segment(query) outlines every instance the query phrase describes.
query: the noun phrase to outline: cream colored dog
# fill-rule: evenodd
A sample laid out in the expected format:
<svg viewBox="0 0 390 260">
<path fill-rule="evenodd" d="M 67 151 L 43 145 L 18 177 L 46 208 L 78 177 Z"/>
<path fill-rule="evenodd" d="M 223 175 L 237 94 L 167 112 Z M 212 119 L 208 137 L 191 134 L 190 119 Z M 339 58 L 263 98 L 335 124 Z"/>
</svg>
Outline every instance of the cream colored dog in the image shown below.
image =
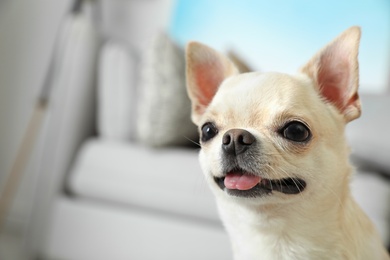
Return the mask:
<svg viewBox="0 0 390 260">
<path fill-rule="evenodd" d="M 373 225 L 351 196 L 349 184 L 353 169 L 348 161 L 349 151 L 344 132 L 345 124 L 359 117 L 361 109 L 358 93 L 358 48 L 361 30 L 357 27 L 351 27 L 318 53 L 295 76 L 279 73 L 261 73 L 255 72 L 239 74 L 233 63 L 225 57 L 207 46 L 194 42 L 189 43 L 187 50 L 187 82 L 189 96 L 192 102 L 192 119 L 199 127 L 201 138 L 200 162 L 206 178 L 215 194 L 220 214 L 232 241 L 234 258 L 243 260 L 260 259 L 389 259 Z"/>
</svg>

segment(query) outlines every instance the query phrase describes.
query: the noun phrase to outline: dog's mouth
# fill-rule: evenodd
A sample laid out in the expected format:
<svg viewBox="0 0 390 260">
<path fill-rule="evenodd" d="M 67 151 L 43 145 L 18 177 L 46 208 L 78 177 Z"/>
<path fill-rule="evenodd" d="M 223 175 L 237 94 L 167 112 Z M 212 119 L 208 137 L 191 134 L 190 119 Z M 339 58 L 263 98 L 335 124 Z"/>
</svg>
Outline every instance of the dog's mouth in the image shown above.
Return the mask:
<svg viewBox="0 0 390 260">
<path fill-rule="evenodd" d="M 268 179 L 252 174 L 244 172 L 241 170 L 235 170 L 230 172 L 229 172 L 222 177 L 214 177 L 214 179 L 217 184 L 221 189 L 226 191 L 230 195 L 240 197 L 257 197 L 266 195 L 270 194 L 274 191 L 280 192 L 284 194 L 299 194 L 304 190 L 306 186 L 306 182 L 299 178 Z"/>
</svg>

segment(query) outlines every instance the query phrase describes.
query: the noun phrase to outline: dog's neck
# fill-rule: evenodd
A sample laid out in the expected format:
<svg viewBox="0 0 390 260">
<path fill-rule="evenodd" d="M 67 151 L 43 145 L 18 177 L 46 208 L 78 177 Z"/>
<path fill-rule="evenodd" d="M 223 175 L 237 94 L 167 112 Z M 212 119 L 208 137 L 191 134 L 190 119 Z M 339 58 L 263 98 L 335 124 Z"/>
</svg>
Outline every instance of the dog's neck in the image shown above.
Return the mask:
<svg viewBox="0 0 390 260">
<path fill-rule="evenodd" d="M 346 245 L 345 240 L 358 239 L 363 239 L 364 234 L 360 237 L 349 238 L 347 226 L 370 225 L 364 214 L 356 214 L 360 217 L 353 217 L 359 209 L 352 198 L 347 181 L 344 188 L 333 191 L 330 200 L 329 195 L 319 196 L 314 195 L 310 201 L 303 203 L 299 200 L 284 204 L 265 204 L 261 205 L 239 204 L 221 198 L 217 199 L 221 215 L 232 241 L 235 259 L 319 259 L 329 255 L 333 259 L 343 259 L 349 250 L 344 248 L 337 248 L 341 245 Z"/>
</svg>

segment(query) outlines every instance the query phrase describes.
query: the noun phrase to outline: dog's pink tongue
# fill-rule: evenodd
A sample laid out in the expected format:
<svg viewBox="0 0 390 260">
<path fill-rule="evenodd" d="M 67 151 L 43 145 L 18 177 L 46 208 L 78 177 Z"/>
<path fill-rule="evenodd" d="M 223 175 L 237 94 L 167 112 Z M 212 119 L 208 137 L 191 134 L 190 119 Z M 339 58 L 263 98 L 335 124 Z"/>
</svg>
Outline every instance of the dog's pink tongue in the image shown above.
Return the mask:
<svg viewBox="0 0 390 260">
<path fill-rule="evenodd" d="M 226 188 L 230 189 L 243 190 L 247 190 L 251 189 L 258 184 L 261 180 L 262 179 L 258 176 L 251 175 L 239 173 L 228 173 L 224 180 L 224 184 Z"/>
</svg>

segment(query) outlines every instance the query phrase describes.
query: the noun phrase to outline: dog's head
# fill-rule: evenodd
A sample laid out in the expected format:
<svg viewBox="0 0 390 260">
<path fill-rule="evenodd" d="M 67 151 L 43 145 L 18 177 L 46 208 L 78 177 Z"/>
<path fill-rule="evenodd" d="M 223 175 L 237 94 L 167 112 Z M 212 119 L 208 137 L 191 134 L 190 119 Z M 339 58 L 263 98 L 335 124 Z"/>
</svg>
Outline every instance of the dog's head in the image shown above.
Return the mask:
<svg viewBox="0 0 390 260">
<path fill-rule="evenodd" d="M 261 73 L 255 72 L 239 74 L 233 63 L 216 51 L 200 43 L 192 42 L 188 44 L 186 53 L 187 65 L 187 81 L 188 93 L 192 103 L 192 120 L 199 128 L 201 140 L 200 162 L 207 180 L 217 195 L 224 198 L 265 202 L 274 201 L 287 201 L 305 196 L 334 194 L 342 191 L 349 178 L 348 150 L 344 136 L 344 127 L 346 123 L 360 116 L 360 101 L 357 93 L 358 83 L 358 63 L 357 59 L 360 31 L 359 27 L 352 27 L 329 44 L 316 55 L 295 76 L 279 73 Z"/>
</svg>

